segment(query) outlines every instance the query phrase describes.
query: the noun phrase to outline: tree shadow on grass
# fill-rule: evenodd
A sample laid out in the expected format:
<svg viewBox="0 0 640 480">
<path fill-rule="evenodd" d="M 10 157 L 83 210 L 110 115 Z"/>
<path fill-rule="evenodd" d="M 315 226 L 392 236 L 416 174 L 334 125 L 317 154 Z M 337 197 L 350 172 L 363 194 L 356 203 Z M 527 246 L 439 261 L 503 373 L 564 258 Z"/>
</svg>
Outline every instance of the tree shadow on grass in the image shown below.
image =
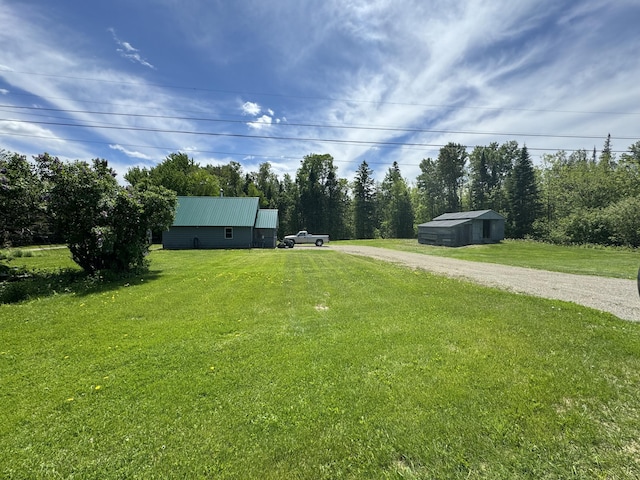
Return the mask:
<svg viewBox="0 0 640 480">
<path fill-rule="evenodd" d="M 0 274 L 0 304 L 11 304 L 38 298 L 43 298 L 60 294 L 73 294 L 81 296 L 113 290 L 126 286 L 131 286 L 155 280 L 161 276 L 162 270 L 153 270 L 148 272 L 135 274 L 131 273 L 123 274 L 115 274 L 111 272 L 103 272 L 90 275 L 83 271 L 71 268 L 52 271 L 37 271 L 22 269 L 3 270 Z"/>
</svg>

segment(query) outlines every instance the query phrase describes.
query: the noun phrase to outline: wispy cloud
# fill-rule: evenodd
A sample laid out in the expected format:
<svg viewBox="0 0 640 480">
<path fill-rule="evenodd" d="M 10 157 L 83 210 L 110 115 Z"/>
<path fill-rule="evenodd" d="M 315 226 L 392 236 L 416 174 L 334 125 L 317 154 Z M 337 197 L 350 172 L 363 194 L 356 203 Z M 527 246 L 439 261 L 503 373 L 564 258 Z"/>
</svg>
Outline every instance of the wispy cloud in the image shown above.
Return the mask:
<svg viewBox="0 0 640 480">
<path fill-rule="evenodd" d="M 149 155 L 136 151 L 129 150 L 120 145 L 116 145 L 110 144 L 109 146 L 112 150 L 116 150 L 121 152 L 131 158 L 134 158 L 146 160 L 153 160 L 153 157 Z"/>
<path fill-rule="evenodd" d="M 129 42 L 123 41 L 119 39 L 114 29 L 112 28 L 107 29 L 111 34 L 118 47 L 116 50 L 122 57 L 128 59 L 133 62 L 152 69 L 155 69 L 156 67 L 144 59 L 141 55 L 138 49 L 134 48 Z"/>
<path fill-rule="evenodd" d="M 421 158 L 438 156 L 439 145 L 454 141 L 470 146 L 514 139 L 531 147 L 554 149 L 601 148 L 601 140 L 575 138 L 568 135 L 637 136 L 637 116 L 623 115 L 640 109 L 640 90 L 635 18 L 640 14 L 638 0 L 583 0 L 511 0 L 435 2 L 420 0 L 328 0 L 321 2 L 217 2 L 214 9 L 207 0 L 192 0 L 187 10 L 181 0 L 162 0 L 154 14 L 159 26 L 170 20 L 175 31 L 171 49 L 163 52 L 163 62 L 176 65 L 174 78 L 168 71 L 161 82 L 179 87 L 162 87 L 133 72 L 130 64 L 113 55 L 113 40 L 119 56 L 148 68 L 154 68 L 134 43 L 120 39 L 112 28 L 111 38 L 48 18 L 45 13 L 64 9 L 32 9 L 22 2 L 0 1 L 0 86 L 3 103 L 52 106 L 64 112 L 65 119 L 77 124 L 109 126 L 31 131 L 23 134 L 51 135 L 59 152 L 85 159 L 104 154 L 122 174 L 134 159 L 153 162 L 187 144 L 197 162 L 241 161 L 248 172 L 267 158 L 280 174 L 294 174 L 303 155 L 314 152 L 334 155 L 341 176 L 349 177 L 364 158 L 381 178 L 394 160 L 399 162 L 404 176 L 415 180 Z M 52 140 L 7 136 L 12 143 L 3 145 L 28 154 L 51 149 Z M 146 39 L 158 33 L 142 25 L 137 38 Z M 195 118 L 241 118 L 230 122 L 202 122 Z M 158 56 L 147 43 L 142 49 L 151 58 Z M 39 121 L 43 118 L 24 113 L 21 119 Z M 619 142 L 615 146 L 624 150 L 632 141 Z M 102 110 L 107 117 L 84 112 Z M 105 41 L 109 54 L 100 58 Z M 27 124 L 14 124 L 13 133 Z M 293 141 L 265 137 L 301 138 Z M 41 34 L 44 28 L 51 29 L 45 38 Z M 517 133 L 557 135 L 525 136 Z M 530 150 L 534 157 L 544 150 Z M 186 67 L 193 75 L 183 76 Z"/>
</svg>

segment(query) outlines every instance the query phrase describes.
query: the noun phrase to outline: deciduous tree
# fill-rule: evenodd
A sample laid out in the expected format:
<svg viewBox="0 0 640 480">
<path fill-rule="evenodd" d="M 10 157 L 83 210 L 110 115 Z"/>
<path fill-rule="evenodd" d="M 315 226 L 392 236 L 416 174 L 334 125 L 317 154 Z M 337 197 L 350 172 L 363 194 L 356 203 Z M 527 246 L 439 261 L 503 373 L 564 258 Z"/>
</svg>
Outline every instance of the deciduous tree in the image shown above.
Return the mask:
<svg viewBox="0 0 640 480">
<path fill-rule="evenodd" d="M 39 167 L 49 184 L 48 207 L 71 252 L 73 260 L 86 271 L 91 273 L 101 270 L 109 270 L 121 272 L 145 270 L 148 265 L 146 260 L 151 230 L 166 230 L 172 224 L 176 203 L 176 194 L 165 188 L 146 183 L 125 189 L 116 182 L 115 173 L 105 160 L 95 159 L 91 165 L 80 161 L 65 163 L 56 158 L 41 155 L 38 159 Z"/>
<path fill-rule="evenodd" d="M 37 236 L 41 237 L 49 232 L 48 220 L 43 207 L 43 184 L 36 171 L 33 164 L 29 162 L 25 156 L 0 150 L 0 246 L 24 245 L 29 243 Z"/>
</svg>

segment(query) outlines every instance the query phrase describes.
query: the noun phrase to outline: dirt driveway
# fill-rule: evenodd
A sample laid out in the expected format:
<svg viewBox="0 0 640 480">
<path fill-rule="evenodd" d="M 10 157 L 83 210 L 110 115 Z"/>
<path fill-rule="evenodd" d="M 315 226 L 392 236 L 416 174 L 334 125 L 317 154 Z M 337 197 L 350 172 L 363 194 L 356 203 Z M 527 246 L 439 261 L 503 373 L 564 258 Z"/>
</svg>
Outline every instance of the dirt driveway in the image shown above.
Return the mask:
<svg viewBox="0 0 640 480">
<path fill-rule="evenodd" d="M 600 277 L 569 274 L 486 263 L 473 262 L 421 254 L 397 251 L 375 247 L 342 245 L 333 245 L 326 247 L 348 254 L 367 256 L 452 277 L 463 278 L 480 284 L 551 299 L 564 300 L 614 314 L 619 318 L 634 321 L 640 321 L 640 300 L 636 281 Z"/>
</svg>

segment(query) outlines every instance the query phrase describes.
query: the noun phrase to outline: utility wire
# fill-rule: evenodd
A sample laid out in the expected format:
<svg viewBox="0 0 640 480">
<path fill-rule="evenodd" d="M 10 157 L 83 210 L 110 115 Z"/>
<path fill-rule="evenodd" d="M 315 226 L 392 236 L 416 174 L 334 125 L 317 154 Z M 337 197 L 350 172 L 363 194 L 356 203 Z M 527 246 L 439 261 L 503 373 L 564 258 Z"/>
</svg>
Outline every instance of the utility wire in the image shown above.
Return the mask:
<svg viewBox="0 0 640 480">
<path fill-rule="evenodd" d="M 15 110 L 46 111 L 73 114 L 80 114 L 135 118 L 158 119 L 187 121 L 255 125 L 265 125 L 277 127 L 287 126 L 292 127 L 323 128 L 355 130 L 400 132 L 405 133 L 425 133 L 448 134 L 483 135 L 522 137 L 567 138 L 605 140 L 606 136 L 566 134 L 559 134 L 503 132 L 487 132 L 467 130 L 449 130 L 433 129 L 403 128 L 387 126 L 353 125 L 302 123 L 285 122 L 264 124 L 255 121 L 223 119 L 207 117 L 186 117 L 167 115 L 158 115 L 82 110 L 76 110 L 52 108 L 9 105 L 0 103 L 0 109 L 16 109 L 14 110 L 1 110 L 6 112 L 17 113 Z M 636 140 L 632 137 L 613 137 L 619 140 Z"/>
<path fill-rule="evenodd" d="M 155 133 L 182 134 L 201 136 L 224 137 L 252 139 L 280 140 L 304 142 L 332 143 L 336 144 L 355 145 L 378 146 L 440 148 L 445 145 L 438 144 L 388 141 L 358 140 L 349 140 L 326 138 L 298 137 L 258 135 L 253 135 L 237 133 L 228 133 L 180 130 L 143 127 L 93 124 L 81 124 L 65 122 L 30 121 L 15 119 L 0 119 L 0 122 L 9 122 L 44 125 L 97 129 L 122 130 Z M 527 147 L 530 151 L 556 151 L 559 149 L 532 147 Z"/>
<path fill-rule="evenodd" d="M 431 108 L 462 109 L 501 111 L 513 111 L 547 113 L 591 114 L 612 115 L 640 115 L 640 112 L 581 111 L 577 110 L 562 110 L 517 108 L 482 106 L 466 106 L 439 104 L 425 104 L 414 102 L 401 102 L 379 101 L 331 97 L 286 94 L 261 92 L 237 91 L 177 85 L 132 82 L 65 75 L 61 75 L 22 71 L 0 68 L 0 72 L 15 74 L 40 76 L 45 77 L 98 82 L 122 85 L 127 85 L 147 88 L 152 87 L 198 92 L 204 92 L 251 96 L 256 96 L 325 101 L 383 105 L 392 105 Z"/>
</svg>

